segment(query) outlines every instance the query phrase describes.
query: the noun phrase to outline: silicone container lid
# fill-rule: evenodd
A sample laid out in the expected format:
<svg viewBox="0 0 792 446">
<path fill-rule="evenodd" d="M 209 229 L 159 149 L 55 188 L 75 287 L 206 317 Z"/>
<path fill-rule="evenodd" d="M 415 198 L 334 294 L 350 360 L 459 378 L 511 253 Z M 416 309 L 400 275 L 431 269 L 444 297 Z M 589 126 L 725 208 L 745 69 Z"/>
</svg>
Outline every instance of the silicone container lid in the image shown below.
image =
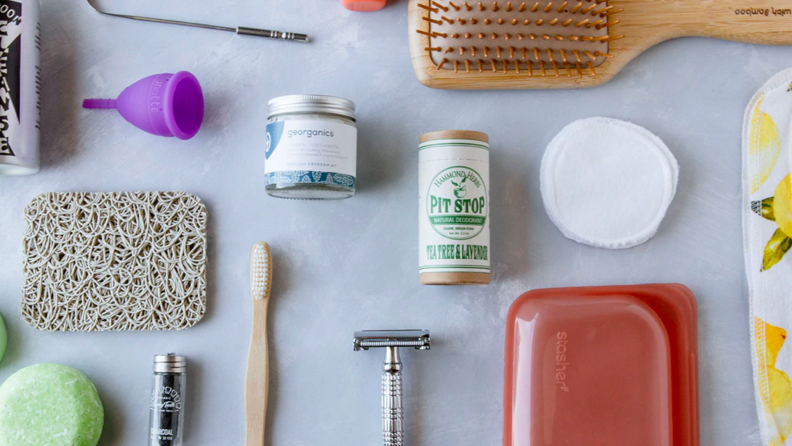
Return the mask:
<svg viewBox="0 0 792 446">
<path fill-rule="evenodd" d="M 694 446 L 698 444 L 696 306 L 692 293 L 681 285 L 647 285 L 632 287 L 585 288 L 532 291 L 522 296 L 513 304 L 507 319 L 504 413 L 504 446 L 554 446 L 569 445 L 602 446 Z"/>
</svg>

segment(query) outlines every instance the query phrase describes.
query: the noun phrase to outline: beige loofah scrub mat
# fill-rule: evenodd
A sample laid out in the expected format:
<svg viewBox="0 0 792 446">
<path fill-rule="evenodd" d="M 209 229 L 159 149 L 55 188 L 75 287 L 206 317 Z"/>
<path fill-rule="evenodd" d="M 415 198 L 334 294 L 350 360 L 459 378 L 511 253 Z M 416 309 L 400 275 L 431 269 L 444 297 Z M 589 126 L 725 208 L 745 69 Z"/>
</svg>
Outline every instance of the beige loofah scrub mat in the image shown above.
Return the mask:
<svg viewBox="0 0 792 446">
<path fill-rule="evenodd" d="M 25 279 L 21 305 L 23 318 L 35 328 L 48 331 L 137 331 L 178 330 L 191 327 L 203 317 L 206 309 L 206 273 L 207 255 L 206 230 L 207 214 L 205 206 L 198 197 L 181 192 L 128 192 L 124 193 L 48 193 L 36 197 L 25 209 L 24 269 Z"/>
</svg>

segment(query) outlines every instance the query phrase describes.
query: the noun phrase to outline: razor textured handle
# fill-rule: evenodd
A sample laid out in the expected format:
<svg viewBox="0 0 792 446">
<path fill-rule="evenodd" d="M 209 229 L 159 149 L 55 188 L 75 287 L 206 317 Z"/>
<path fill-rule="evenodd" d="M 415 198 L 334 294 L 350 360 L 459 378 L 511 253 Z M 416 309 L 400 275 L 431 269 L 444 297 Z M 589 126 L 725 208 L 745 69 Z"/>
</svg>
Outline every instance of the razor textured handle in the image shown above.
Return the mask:
<svg viewBox="0 0 792 446">
<path fill-rule="evenodd" d="M 403 393 L 401 372 L 385 372 L 382 377 L 382 404 L 383 432 L 384 446 L 404 446 L 403 414 L 403 408 L 402 397 Z"/>
</svg>

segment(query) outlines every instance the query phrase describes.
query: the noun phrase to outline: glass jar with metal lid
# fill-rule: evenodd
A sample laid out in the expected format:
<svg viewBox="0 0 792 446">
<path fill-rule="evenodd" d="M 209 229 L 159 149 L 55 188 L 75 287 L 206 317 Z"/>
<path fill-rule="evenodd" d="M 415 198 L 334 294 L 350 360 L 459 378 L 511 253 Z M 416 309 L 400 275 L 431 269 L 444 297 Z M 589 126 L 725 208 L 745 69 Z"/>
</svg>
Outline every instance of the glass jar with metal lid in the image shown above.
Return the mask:
<svg viewBox="0 0 792 446">
<path fill-rule="evenodd" d="M 297 199 L 344 199 L 354 195 L 356 187 L 357 132 L 354 102 L 345 99 L 331 96 L 315 95 L 293 95 L 275 98 L 270 101 L 266 140 L 265 180 L 267 193 L 273 197 Z"/>
</svg>

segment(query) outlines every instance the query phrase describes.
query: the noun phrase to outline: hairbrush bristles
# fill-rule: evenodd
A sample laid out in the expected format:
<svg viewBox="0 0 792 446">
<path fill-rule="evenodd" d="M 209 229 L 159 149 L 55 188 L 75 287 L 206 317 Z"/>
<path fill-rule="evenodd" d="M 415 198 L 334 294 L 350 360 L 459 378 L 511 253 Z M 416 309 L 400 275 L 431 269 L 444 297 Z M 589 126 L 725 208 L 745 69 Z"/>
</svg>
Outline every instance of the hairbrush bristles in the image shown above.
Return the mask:
<svg viewBox="0 0 792 446">
<path fill-rule="evenodd" d="M 251 280 L 251 293 L 254 299 L 259 300 L 264 299 L 269 297 L 272 278 L 271 255 L 269 246 L 265 242 L 260 242 L 255 245 L 252 253 L 250 270 Z"/>
<path fill-rule="evenodd" d="M 587 75 L 596 76 L 596 68 L 612 57 L 609 53 L 609 42 L 624 37 L 610 34 L 608 28 L 620 22 L 612 17 L 622 11 L 607 4 L 607 0 L 539 1 L 481 1 L 423 0 L 417 5 L 424 10 L 423 20 L 429 26 L 416 31 L 427 37 L 428 43 L 425 48 L 437 70 L 451 70 L 455 73 L 486 72 L 518 73 L 527 76 L 583 77 Z"/>
</svg>

